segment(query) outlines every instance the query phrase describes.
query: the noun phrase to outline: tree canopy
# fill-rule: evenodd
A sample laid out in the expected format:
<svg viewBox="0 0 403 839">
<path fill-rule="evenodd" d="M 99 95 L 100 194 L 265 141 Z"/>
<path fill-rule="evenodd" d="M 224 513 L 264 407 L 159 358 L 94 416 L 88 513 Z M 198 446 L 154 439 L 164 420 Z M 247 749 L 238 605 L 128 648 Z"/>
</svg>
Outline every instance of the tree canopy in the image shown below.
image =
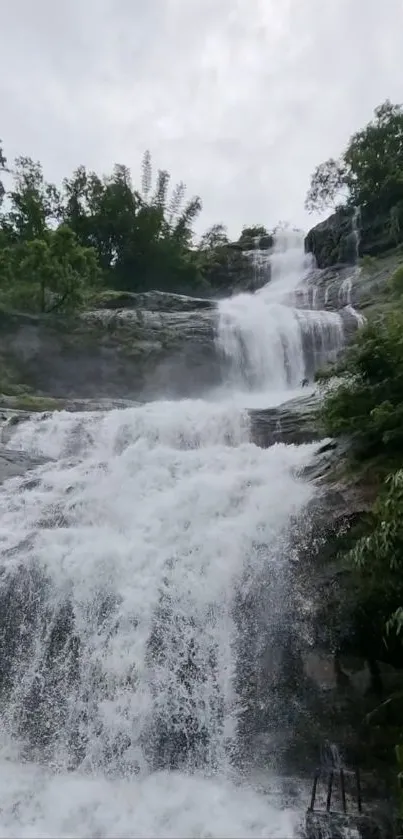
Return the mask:
<svg viewBox="0 0 403 839">
<path fill-rule="evenodd" d="M 11 186 L 7 191 L 1 181 L 1 171 L 9 171 L 0 142 L 0 299 L 10 304 L 42 312 L 62 310 L 83 305 L 96 286 L 125 291 L 146 291 L 152 289 L 190 293 L 217 293 L 225 291 L 236 275 L 244 275 L 250 268 L 250 264 L 240 251 L 231 248 L 226 228 L 221 224 L 214 224 L 195 244 L 194 227 L 203 205 L 198 196 L 188 198 L 184 182 L 172 185 L 169 173 L 161 168 L 154 173 L 150 152 L 146 151 L 143 157 L 138 188 L 134 185 L 130 170 L 122 164 L 116 164 L 110 174 L 101 176 L 81 165 L 58 186 L 46 181 L 41 164 L 27 156 L 17 157 L 11 170 Z M 247 235 L 268 235 L 264 227 L 258 225 L 243 230 L 240 240 Z"/>
<path fill-rule="evenodd" d="M 7 161 L 4 155 L 2 147 L 2 142 L 0 139 L 0 173 L 7 171 Z M 5 188 L 0 177 L 0 206 L 1 206 L 5 192 Z"/>
<path fill-rule="evenodd" d="M 84 302 L 89 291 L 96 287 L 100 279 L 100 270 L 97 262 L 95 250 L 80 245 L 74 232 L 68 227 L 61 225 L 54 231 L 47 231 L 45 237 L 19 241 L 0 249 L 0 300 L 5 299 L 8 304 L 16 308 L 28 309 L 39 313 L 68 311 L 76 308 Z"/>
<path fill-rule="evenodd" d="M 376 202 L 378 212 L 390 212 L 394 207 L 403 207 L 403 106 L 386 101 L 375 109 L 373 119 L 361 130 L 355 133 L 350 139 L 345 150 L 337 160 L 331 158 L 317 167 L 313 173 L 305 204 L 308 211 L 322 211 L 328 208 L 333 210 L 340 204 L 364 207 L 372 206 Z"/>
</svg>

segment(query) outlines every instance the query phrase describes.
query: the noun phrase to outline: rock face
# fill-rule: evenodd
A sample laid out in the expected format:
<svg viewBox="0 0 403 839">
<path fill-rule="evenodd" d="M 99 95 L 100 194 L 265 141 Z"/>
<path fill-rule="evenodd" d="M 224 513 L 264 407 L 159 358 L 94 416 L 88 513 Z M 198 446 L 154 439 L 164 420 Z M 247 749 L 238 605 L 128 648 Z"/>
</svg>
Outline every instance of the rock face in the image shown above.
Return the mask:
<svg viewBox="0 0 403 839">
<path fill-rule="evenodd" d="M 339 210 L 324 221 L 317 225 L 308 232 L 305 243 L 306 250 L 313 253 L 319 268 L 324 268 L 341 264 L 354 263 L 357 255 L 356 250 L 358 245 L 358 257 L 366 256 L 377 257 L 389 250 L 397 247 L 403 240 L 403 230 L 396 231 L 393 226 L 390 214 L 381 215 L 376 213 L 373 209 L 363 209 L 360 215 L 359 224 L 359 239 L 358 243 L 352 225 L 353 210 L 349 208 Z"/>
<path fill-rule="evenodd" d="M 310 393 L 305 396 L 290 400 L 274 408 L 250 411 L 252 436 L 255 443 L 263 448 L 267 448 L 279 442 L 295 444 L 308 443 L 320 439 L 321 435 L 316 415 L 318 403 L 318 395 Z"/>
<path fill-rule="evenodd" d="M 127 309 L 144 309 L 156 312 L 189 312 L 201 310 L 210 310 L 215 307 L 214 300 L 207 298 L 197 298 L 179 294 L 163 292 L 156 290 L 141 293 L 121 292 L 105 292 L 98 300 L 96 307 L 98 309 L 116 310 Z"/>
<path fill-rule="evenodd" d="M 220 375 L 219 362 L 214 345 L 216 315 L 211 306 L 206 309 L 186 311 L 152 311 L 141 309 L 105 310 L 74 317 L 35 316 L 0 311 L 0 367 L 6 371 L 9 382 L 31 388 L 35 393 L 45 397 L 66 398 L 151 398 L 165 394 L 191 396 L 217 383 Z"/>
<path fill-rule="evenodd" d="M 343 562 L 340 553 L 347 546 L 350 531 L 362 524 L 372 505 L 371 492 L 340 478 L 340 466 L 345 458 L 348 446 L 347 441 L 324 440 L 309 467 L 304 470 L 304 477 L 316 483 L 318 491 L 301 518 L 291 524 L 289 601 L 286 606 L 293 617 L 288 631 L 277 642 L 283 659 L 281 694 L 284 707 L 295 706 L 295 717 L 285 721 L 276 707 L 274 720 L 282 732 L 285 765 L 315 769 L 318 745 L 328 738 L 343 747 L 343 760 L 349 765 L 358 764 L 371 774 L 375 767 L 382 777 L 388 778 L 391 749 L 396 741 L 396 731 L 389 719 L 383 728 L 365 722 L 367 713 L 379 705 L 382 690 L 385 696 L 402 689 L 403 675 L 399 659 L 390 648 L 386 656 L 371 614 L 361 615 L 357 623 L 356 599 L 357 593 L 353 568 Z M 278 442 L 297 443 L 318 440 L 321 436 L 315 412 L 319 397 L 311 393 L 272 409 L 251 412 L 252 434 L 257 445 L 269 446 Z M 260 716 L 254 723 L 256 730 L 271 732 L 274 712 L 272 702 L 266 709 L 264 689 L 258 703 Z M 261 681 L 264 685 L 271 678 L 268 672 Z M 268 760 L 271 747 L 270 738 L 266 749 Z M 287 725 L 292 727 L 291 733 L 287 733 Z"/>
<path fill-rule="evenodd" d="M 171 397 L 193 398 L 225 381 L 231 362 L 220 350 L 216 342 L 218 318 L 217 303 L 210 301 L 156 292 L 141 295 L 105 296 L 101 304 L 105 306 L 126 303 L 127 308 L 102 308 L 73 316 L 42 315 L 38 316 L 0 310 L 0 393 L 25 397 L 28 392 L 44 398 L 72 400 L 83 399 L 119 399 L 140 400 Z M 337 318 L 326 326 L 315 313 L 305 313 L 300 320 L 307 377 L 333 354 L 335 340 L 341 346 L 357 328 L 357 318 L 340 306 L 343 301 L 332 297 L 335 309 L 340 309 L 344 335 L 340 332 Z M 311 287 L 305 288 L 312 298 L 327 295 L 326 287 L 318 286 L 319 278 L 313 274 Z M 304 301 L 296 300 L 299 308 L 309 308 Z M 29 405 L 20 403 L 19 407 L 30 409 Z M 312 309 L 318 308 L 311 299 Z M 267 269 L 262 265 L 262 275 Z"/>
</svg>

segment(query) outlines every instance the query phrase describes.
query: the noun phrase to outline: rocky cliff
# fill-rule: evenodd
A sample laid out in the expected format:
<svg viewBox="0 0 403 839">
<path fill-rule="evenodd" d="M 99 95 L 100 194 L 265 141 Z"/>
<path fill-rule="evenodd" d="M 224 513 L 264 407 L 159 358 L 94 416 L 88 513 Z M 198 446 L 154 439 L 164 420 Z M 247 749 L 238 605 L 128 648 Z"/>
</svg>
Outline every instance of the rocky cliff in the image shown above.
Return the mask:
<svg viewBox="0 0 403 839">
<path fill-rule="evenodd" d="M 210 304 L 198 308 L 198 301 L 192 301 L 192 307 L 189 311 L 185 301 L 171 300 L 171 295 L 165 295 L 165 312 L 160 298 L 149 303 L 150 309 L 139 308 L 105 309 L 75 316 L 36 316 L 0 310 L 0 393 L 24 396 L 31 393 L 45 397 L 82 398 L 95 397 L 152 398 L 153 393 L 189 395 L 217 381 L 217 359 L 214 353 L 214 313 Z"/>
<path fill-rule="evenodd" d="M 352 225 L 354 212 L 352 208 L 342 208 L 314 227 L 308 233 L 305 241 L 306 251 L 314 253 L 319 269 L 354 262 L 358 253 L 358 257 L 378 257 L 393 249 L 403 245 L 403 230 L 395 223 L 393 214 L 389 213 L 380 214 L 375 207 L 366 207 L 359 214 L 357 237 Z"/>
</svg>

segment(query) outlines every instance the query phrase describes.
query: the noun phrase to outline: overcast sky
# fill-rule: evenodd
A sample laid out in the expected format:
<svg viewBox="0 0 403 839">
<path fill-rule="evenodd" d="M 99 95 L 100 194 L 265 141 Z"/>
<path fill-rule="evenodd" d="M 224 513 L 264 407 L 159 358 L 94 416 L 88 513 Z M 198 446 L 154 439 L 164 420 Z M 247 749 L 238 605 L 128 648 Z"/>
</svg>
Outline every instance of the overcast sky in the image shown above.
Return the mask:
<svg viewBox="0 0 403 839">
<path fill-rule="evenodd" d="M 2 0 L 0 16 L 0 133 L 8 159 L 24 153 L 42 161 L 48 178 L 58 181 L 81 163 L 100 172 L 109 171 L 114 162 L 127 163 L 137 177 L 143 150 L 150 148 L 156 168 L 168 168 L 174 181 L 185 180 L 189 192 L 199 194 L 203 201 L 202 228 L 219 221 L 228 225 L 231 235 L 237 235 L 244 224 L 261 223 L 270 227 L 282 219 L 306 228 L 313 222 L 302 206 L 312 170 L 321 161 L 340 152 L 352 132 L 370 120 L 374 107 L 386 98 L 403 102 L 403 0 L 128 0 Z"/>
</svg>

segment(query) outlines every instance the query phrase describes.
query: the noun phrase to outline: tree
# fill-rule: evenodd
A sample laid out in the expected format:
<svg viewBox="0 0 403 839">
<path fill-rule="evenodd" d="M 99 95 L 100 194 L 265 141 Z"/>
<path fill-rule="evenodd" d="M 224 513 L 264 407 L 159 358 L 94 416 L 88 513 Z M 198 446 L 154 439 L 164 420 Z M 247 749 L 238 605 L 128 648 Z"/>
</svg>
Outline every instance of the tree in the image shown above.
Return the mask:
<svg viewBox="0 0 403 839">
<path fill-rule="evenodd" d="M 346 180 L 350 193 L 350 202 L 357 206 L 371 204 L 375 199 L 379 208 L 388 209 L 402 199 L 403 189 L 403 110 L 401 105 L 395 105 L 387 100 L 374 111 L 374 118 L 364 129 L 353 135 L 344 154 L 344 160 L 346 167 Z"/>
<path fill-rule="evenodd" d="M 394 207 L 402 204 L 403 188 L 403 106 L 386 101 L 374 110 L 374 117 L 364 128 L 353 135 L 339 160 L 330 159 L 316 168 L 312 176 L 305 204 L 308 211 L 319 211 L 335 205 L 336 199 L 344 197 L 348 205 L 364 207 L 376 204 L 378 212 L 388 212 Z M 400 223 L 400 216 L 403 211 L 403 204 L 400 211 L 392 217 L 395 230 Z"/>
<path fill-rule="evenodd" d="M 151 200 L 151 206 L 160 211 L 165 216 L 166 209 L 168 188 L 170 179 L 170 176 L 168 172 L 164 170 L 159 170 L 157 176 L 156 188 Z"/>
<path fill-rule="evenodd" d="M 69 311 L 81 306 L 90 292 L 98 285 L 100 273 L 94 249 L 81 247 L 75 235 L 68 227 L 61 226 L 55 231 L 48 231 L 44 239 L 22 240 L 0 251 L 0 291 L 3 301 L 14 307 L 42 313 L 59 311 Z"/>
<path fill-rule="evenodd" d="M 317 211 L 322 213 L 325 209 L 336 208 L 336 200 L 346 188 L 346 168 L 343 160 L 337 160 L 330 158 L 329 160 L 319 165 L 315 170 L 312 176 L 309 190 L 305 202 L 305 208 L 310 212 Z"/>
<path fill-rule="evenodd" d="M 5 171 L 6 171 L 6 165 L 7 161 L 4 155 L 2 145 L 1 146 L 2 142 L 0 139 L 0 170 Z"/>
<path fill-rule="evenodd" d="M 152 172 L 151 155 L 149 150 L 146 150 L 143 157 L 142 164 L 142 196 L 145 202 L 149 201 L 148 200 L 152 184 Z"/>
<path fill-rule="evenodd" d="M 269 233 L 265 227 L 261 225 L 253 225 L 251 226 L 244 226 L 238 241 L 240 242 L 244 240 L 252 240 L 258 238 L 269 236 Z"/>
<path fill-rule="evenodd" d="M 137 230 L 136 213 L 141 200 L 133 190 L 131 180 L 130 171 L 124 165 L 116 165 L 112 174 L 102 179 L 93 172 L 88 173 L 84 167 L 79 167 L 70 179 L 65 179 L 63 185 L 64 202 L 63 221 L 73 230 L 81 244 L 96 249 L 99 262 L 107 280 L 111 277 L 129 243 L 135 239 Z"/>
<path fill-rule="evenodd" d="M 7 160 L 4 155 L 2 146 L 2 142 L 0 139 L 0 172 L 7 172 Z M 5 192 L 5 189 L 2 181 L 0 179 L 0 208 L 2 203 Z"/>
<path fill-rule="evenodd" d="M 211 250 L 228 245 L 229 241 L 226 227 L 222 224 L 214 224 L 204 233 L 200 240 L 199 249 L 203 251 L 207 250 Z"/>
<path fill-rule="evenodd" d="M 71 177 L 63 179 L 63 208 L 62 212 L 63 222 L 72 229 L 82 244 L 87 243 L 90 233 L 88 225 L 88 216 L 91 212 L 88 200 L 88 185 L 89 177 L 84 166 L 79 166 L 73 173 Z"/>
<path fill-rule="evenodd" d="M 171 229 L 180 212 L 181 207 L 183 202 L 186 191 L 185 183 L 179 182 L 175 187 L 172 193 L 170 201 L 167 208 L 167 220 L 169 228 Z"/>
<path fill-rule="evenodd" d="M 15 239 L 29 240 L 43 237 L 49 225 L 53 226 L 61 219 L 61 198 L 59 192 L 53 184 L 45 182 L 41 165 L 28 157 L 18 157 L 15 162 L 13 173 L 13 187 L 7 194 L 11 208 L 3 220 Z"/>
<path fill-rule="evenodd" d="M 72 254 L 63 261 L 63 270 L 54 253 L 55 244 L 62 239 L 52 235 L 60 230 L 59 237 L 67 237 L 66 227 L 74 237 L 74 253 L 91 251 L 99 266 L 104 284 L 119 290 L 142 291 L 154 288 L 170 291 L 193 291 L 208 290 L 202 271 L 210 262 L 206 257 L 207 251 L 216 254 L 219 271 L 211 273 L 221 285 L 221 278 L 228 269 L 228 256 L 223 252 L 217 258 L 218 250 L 229 242 L 223 226 L 215 226 L 203 239 L 203 259 L 199 258 L 202 250 L 193 247 L 194 223 L 202 207 L 199 196 L 186 200 L 186 188 L 182 181 L 170 191 L 170 174 L 164 169 L 158 170 L 154 185 L 151 155 L 147 150 L 143 156 L 140 190 L 133 185 L 130 171 L 125 165 L 115 165 L 112 173 L 102 177 L 82 166 L 78 167 L 70 177 L 64 179 L 61 192 L 53 185 L 45 181 L 41 165 L 28 157 L 16 158 L 12 189 L 8 193 L 7 211 L 0 218 L 0 238 L 3 251 L 1 261 L 2 298 L 41 311 L 78 305 L 82 294 L 76 276 L 69 285 L 65 268 Z M 82 262 L 85 288 L 88 284 L 87 270 Z M 55 287 L 50 280 L 51 266 L 55 273 Z M 0 170 L 4 159 L 0 150 Z M 25 281 L 22 275 L 22 265 L 26 273 Z"/>
<path fill-rule="evenodd" d="M 173 288 L 185 274 L 191 284 L 191 260 L 188 253 L 193 234 L 193 223 L 201 209 L 200 198 L 191 199 L 183 206 L 185 187 L 181 182 L 173 191 L 170 199 L 168 192 L 170 178 L 169 173 L 162 169 L 158 171 L 154 190 L 152 180 L 152 165 L 150 152 L 145 152 L 142 163 L 142 178 L 141 193 L 133 187 L 129 169 L 121 165 L 115 166 L 112 174 L 101 179 L 94 173 L 89 173 L 82 167 L 75 172 L 72 178 L 64 180 L 64 196 L 65 200 L 64 221 L 74 230 L 81 244 L 95 248 L 107 283 L 116 288 L 124 290 L 142 290 L 154 287 L 157 281 L 162 288 Z"/>
</svg>

